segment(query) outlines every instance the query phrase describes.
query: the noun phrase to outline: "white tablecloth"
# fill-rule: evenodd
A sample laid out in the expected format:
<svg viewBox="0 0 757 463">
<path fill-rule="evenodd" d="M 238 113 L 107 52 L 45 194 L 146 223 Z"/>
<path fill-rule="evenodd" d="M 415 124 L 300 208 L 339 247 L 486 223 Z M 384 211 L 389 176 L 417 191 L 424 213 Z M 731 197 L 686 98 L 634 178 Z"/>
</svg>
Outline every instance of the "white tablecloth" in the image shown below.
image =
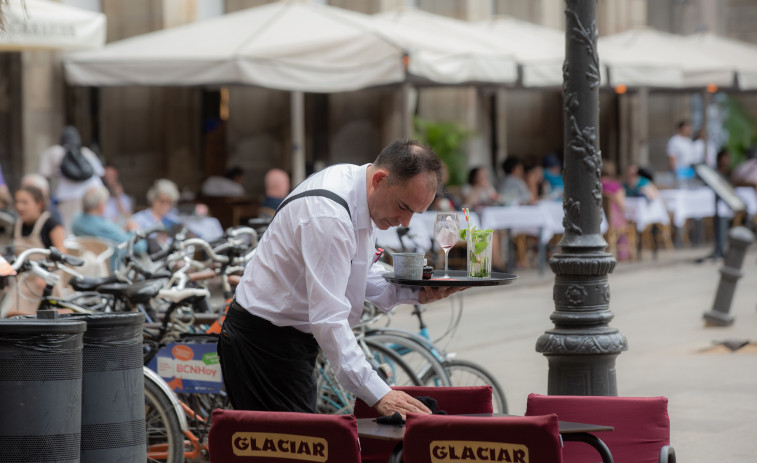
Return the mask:
<svg viewBox="0 0 757 463">
<path fill-rule="evenodd" d="M 701 188 L 660 190 L 660 196 L 668 210 L 672 214 L 673 224 L 678 228 L 682 228 L 687 219 L 699 219 L 707 217 L 711 217 L 715 215 L 715 207 L 714 194 L 710 188 L 702 187 Z"/>
<path fill-rule="evenodd" d="M 482 228 L 495 230 L 506 229 L 511 229 L 513 234 L 526 234 L 534 236 L 539 236 L 542 243 L 547 243 L 555 233 L 555 230 L 562 224 L 555 224 L 553 218 L 548 208 L 537 205 L 532 206 L 516 206 L 486 207 L 481 213 L 481 222 Z"/>
<path fill-rule="evenodd" d="M 641 233 L 651 224 L 655 224 L 670 225 L 670 217 L 664 202 L 660 198 L 650 201 L 643 197 L 625 197 L 625 215 L 627 220 L 632 221 L 636 224 L 637 231 Z"/>
<path fill-rule="evenodd" d="M 698 219 L 715 216 L 715 194 L 710 188 L 706 187 L 701 188 L 660 190 L 660 196 L 673 216 L 673 222 L 676 227 L 682 227 L 688 219 Z M 750 187 L 739 187 L 734 190 L 744 202 L 748 216 L 754 216 L 757 211 L 757 196 L 754 189 Z M 718 204 L 718 215 L 722 217 L 733 217 L 733 211 L 721 200 Z"/>
</svg>

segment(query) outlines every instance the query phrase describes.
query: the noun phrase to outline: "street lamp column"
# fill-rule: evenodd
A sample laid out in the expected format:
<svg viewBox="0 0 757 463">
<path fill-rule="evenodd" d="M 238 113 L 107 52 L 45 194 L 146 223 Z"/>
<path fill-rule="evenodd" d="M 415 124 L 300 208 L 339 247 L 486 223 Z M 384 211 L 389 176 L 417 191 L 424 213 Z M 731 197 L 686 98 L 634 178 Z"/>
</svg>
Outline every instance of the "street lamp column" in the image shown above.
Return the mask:
<svg viewBox="0 0 757 463">
<path fill-rule="evenodd" d="M 556 275 L 553 293 L 556 309 L 550 316 L 555 328 L 545 332 L 537 341 L 536 350 L 547 357 L 549 366 L 548 393 L 552 395 L 617 395 L 615 358 L 628 347 L 624 336 L 608 325 L 614 316 L 609 309 L 610 293 L 608 275 L 614 268 L 617 260 L 605 251 L 607 244 L 600 232 L 602 199 L 601 172 L 602 161 L 599 146 L 598 88 L 600 83 L 600 69 L 597 49 L 596 0 L 566 0 L 566 55 L 563 67 L 563 109 L 565 150 L 564 169 L 564 235 L 559 244 L 561 251 L 550 260 L 550 266 Z"/>
</svg>

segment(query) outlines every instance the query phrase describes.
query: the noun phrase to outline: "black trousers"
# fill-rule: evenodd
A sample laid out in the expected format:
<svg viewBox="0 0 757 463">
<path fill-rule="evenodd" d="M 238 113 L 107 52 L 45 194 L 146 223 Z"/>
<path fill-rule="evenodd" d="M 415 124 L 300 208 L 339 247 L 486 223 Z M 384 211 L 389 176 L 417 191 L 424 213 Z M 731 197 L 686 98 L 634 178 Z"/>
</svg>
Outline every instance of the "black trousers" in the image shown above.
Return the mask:
<svg viewBox="0 0 757 463">
<path fill-rule="evenodd" d="M 318 345 L 313 336 L 291 327 L 279 327 L 262 318 L 252 315 L 234 300 L 228 312 L 219 337 L 217 349 L 227 394 L 234 409 L 241 410 L 315 412 L 317 390 L 314 372 L 315 363 L 319 350 Z"/>
</svg>

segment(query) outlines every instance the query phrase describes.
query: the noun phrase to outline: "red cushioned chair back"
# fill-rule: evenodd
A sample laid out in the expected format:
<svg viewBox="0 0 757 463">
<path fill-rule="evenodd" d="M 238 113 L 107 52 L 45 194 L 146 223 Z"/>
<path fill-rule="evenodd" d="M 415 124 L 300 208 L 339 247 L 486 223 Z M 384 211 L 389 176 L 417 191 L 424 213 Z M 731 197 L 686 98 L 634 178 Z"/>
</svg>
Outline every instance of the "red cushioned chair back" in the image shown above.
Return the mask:
<svg viewBox="0 0 757 463">
<path fill-rule="evenodd" d="M 405 386 L 403 387 L 394 387 L 394 389 L 403 391 L 414 397 L 425 396 L 434 398 L 437 402 L 438 409 L 443 410 L 451 415 L 481 413 L 492 413 L 493 409 L 492 402 L 492 386 L 458 387 L 439 387 Z M 361 442 L 362 463 L 386 463 L 395 445 L 390 442 L 363 438 Z M 358 398 L 354 408 L 354 415 L 358 418 L 374 418 L 378 416 L 377 411 Z"/>
<path fill-rule="evenodd" d="M 346 415 L 323 415 L 288 412 L 270 412 L 214 410 L 212 420 L 212 424 L 209 434 L 210 463 L 261 462 L 296 463 L 309 462 L 360 463 L 360 453 L 357 434 L 357 423 L 354 416 Z"/>
<path fill-rule="evenodd" d="M 667 409 L 668 400 L 664 397 L 617 397 L 595 396 L 549 396 L 530 394 L 528 397 L 526 415 L 541 415 L 551 413 L 557 413 L 559 420 L 613 426 L 615 431 L 598 433 L 598 437 L 608 446 L 616 463 L 659 463 L 660 449 L 670 443 L 670 424 Z M 580 442 L 565 442 L 564 458 L 566 463 L 573 463 L 599 461 L 599 455 L 592 447 Z"/>
<path fill-rule="evenodd" d="M 559 436 L 557 416 L 553 414 L 544 416 L 522 417 L 494 417 L 490 418 L 454 416 L 409 414 L 407 418 L 403 453 L 405 461 L 415 463 L 436 463 L 462 461 L 475 461 L 533 463 L 562 463 L 562 449 Z"/>
</svg>

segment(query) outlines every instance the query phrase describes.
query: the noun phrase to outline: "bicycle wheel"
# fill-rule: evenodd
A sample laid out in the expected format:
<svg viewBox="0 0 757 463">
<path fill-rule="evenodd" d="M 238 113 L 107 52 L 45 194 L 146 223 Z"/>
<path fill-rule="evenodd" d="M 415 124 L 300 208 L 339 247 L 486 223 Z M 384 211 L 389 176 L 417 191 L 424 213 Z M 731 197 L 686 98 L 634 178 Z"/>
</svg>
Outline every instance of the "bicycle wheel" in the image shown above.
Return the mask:
<svg viewBox="0 0 757 463">
<path fill-rule="evenodd" d="M 178 463 L 184 463 L 184 440 L 179 421 L 175 410 L 163 391 L 155 384 L 146 378 L 144 386 L 147 456 L 147 462 Z"/>
<path fill-rule="evenodd" d="M 429 347 L 429 341 L 421 342 L 415 339 L 412 334 L 398 331 L 389 333 L 388 330 L 374 330 L 366 332 L 366 340 L 377 342 L 395 351 L 401 355 L 403 360 L 415 373 L 419 378 L 423 379 L 427 375 L 431 375 L 436 378 L 439 386 L 450 386 L 451 383 L 443 364 L 444 357 L 438 356 L 438 352 Z"/>
<path fill-rule="evenodd" d="M 507 413 L 508 409 L 503 388 L 492 374 L 478 364 L 466 360 L 450 359 L 444 365 L 453 386 L 479 386 L 488 385 L 492 387 L 492 404 L 494 413 Z M 434 376 L 430 374 L 424 378 L 424 384 L 432 386 L 437 385 Z"/>
<path fill-rule="evenodd" d="M 366 344 L 370 350 L 376 363 L 377 370 L 382 379 L 390 386 L 419 386 L 423 384 L 410 366 L 403 360 L 402 356 L 393 350 L 377 342 L 366 340 Z"/>
</svg>

